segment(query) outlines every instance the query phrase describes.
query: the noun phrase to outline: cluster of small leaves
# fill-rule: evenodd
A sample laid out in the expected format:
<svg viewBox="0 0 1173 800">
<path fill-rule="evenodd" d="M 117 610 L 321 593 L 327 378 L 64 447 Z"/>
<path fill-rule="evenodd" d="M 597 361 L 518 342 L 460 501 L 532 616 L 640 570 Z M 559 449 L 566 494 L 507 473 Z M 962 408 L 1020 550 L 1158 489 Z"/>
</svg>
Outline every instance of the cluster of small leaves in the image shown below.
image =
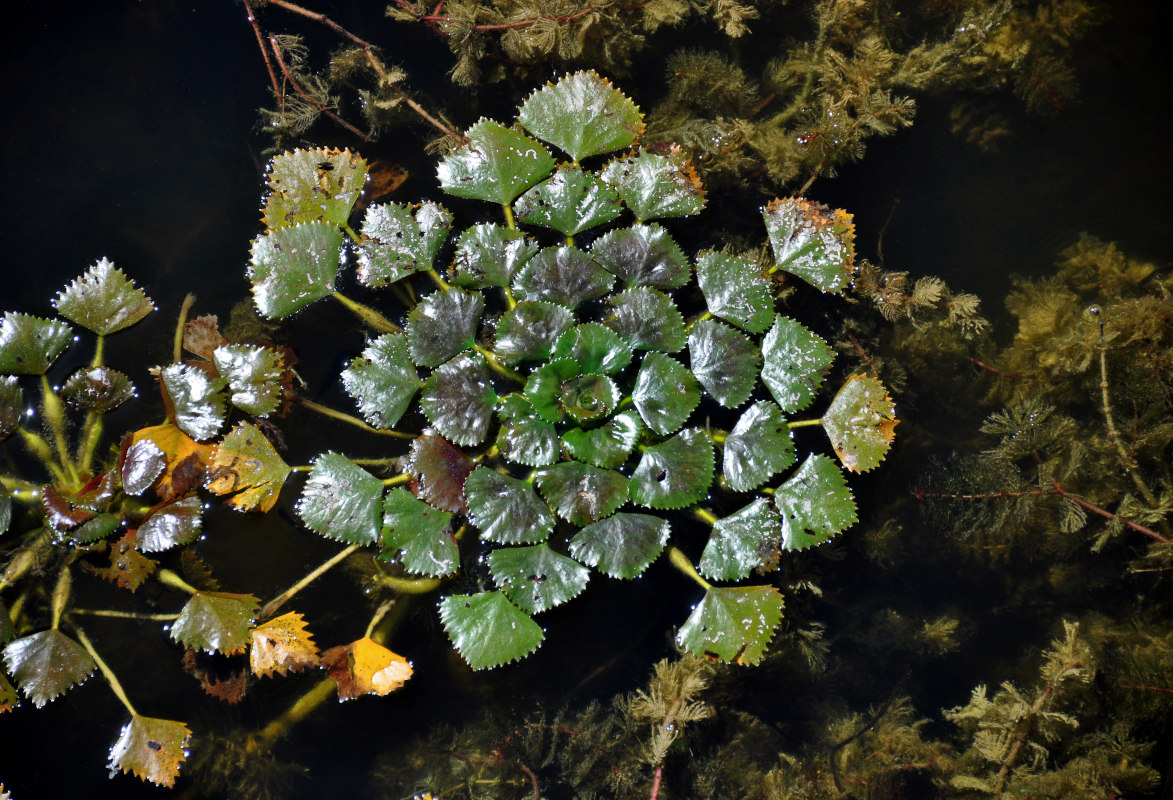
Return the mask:
<svg viewBox="0 0 1173 800">
<path fill-rule="evenodd" d="M 413 576 L 445 577 L 461 563 L 454 532 L 465 519 L 479 535 L 495 590 L 443 598 L 440 616 L 457 649 L 473 667 L 492 667 L 525 656 L 543 640 L 534 616 L 581 593 L 594 570 L 618 579 L 638 576 L 666 549 L 677 511 L 716 520 L 701 504 L 717 492 L 734 512 L 716 521 L 699 570 L 712 579 L 738 582 L 775 565 L 779 550 L 799 550 L 825 541 L 855 521 L 854 502 L 839 467 L 828 457 L 812 453 L 786 478 L 797 459 L 787 417 L 812 405 L 833 355 L 829 345 L 794 319 L 778 314 L 764 264 L 717 252 L 690 260 L 658 219 L 695 215 L 704 207 L 704 192 L 689 162 L 677 151 L 651 152 L 637 145 L 644 126 L 638 107 L 593 72 L 579 72 L 535 92 L 522 104 L 514 127 L 481 119 L 438 165 L 440 188 L 452 195 L 505 206 L 507 224 L 479 223 L 448 242 L 454 216 L 437 202 L 371 204 L 353 235 L 344 219 L 360 187 L 365 164 L 347 151 L 297 151 L 274 159 L 265 214 L 268 231 L 253 243 L 252 286 L 260 312 L 281 318 L 332 292 L 348 237 L 361 283 L 376 289 L 428 273 L 438 287 L 409 308 L 405 326 L 379 335 L 342 373 L 342 382 L 370 426 L 392 429 L 416 404 L 430 425 L 415 441 L 408 462 L 413 487 L 390 489 L 342 454 L 326 453 L 314 462 L 297 510 L 310 529 L 342 542 L 375 546 Z M 777 266 L 826 291 L 840 291 L 852 276 L 853 254 L 851 217 L 797 199 L 774 202 L 763 213 Z M 686 649 L 748 664 L 760 659 L 781 617 L 782 596 L 772 586 L 712 586 L 698 577 L 707 593 L 679 634 Z M 820 421 L 846 467 L 860 472 L 880 463 L 895 425 L 891 400 L 876 380 L 856 375 Z M 721 407 L 737 421 L 728 433 L 708 431 L 704 419 Z M 705 304 L 686 322 L 684 301 L 695 291 Z M 610 228 L 581 249 L 574 237 L 606 225 Z M 436 260 L 452 247 L 447 275 L 436 274 Z"/>
</svg>

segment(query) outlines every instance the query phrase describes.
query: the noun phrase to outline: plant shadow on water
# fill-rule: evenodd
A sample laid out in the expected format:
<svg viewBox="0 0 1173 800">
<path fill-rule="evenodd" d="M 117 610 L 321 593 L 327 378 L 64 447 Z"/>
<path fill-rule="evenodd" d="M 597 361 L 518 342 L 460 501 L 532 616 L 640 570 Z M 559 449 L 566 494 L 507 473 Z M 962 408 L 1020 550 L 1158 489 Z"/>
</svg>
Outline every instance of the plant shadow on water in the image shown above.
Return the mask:
<svg viewBox="0 0 1173 800">
<path fill-rule="evenodd" d="M 461 552 L 461 577 L 437 593 L 400 601 L 389 646 L 411 658 L 414 676 L 392 696 L 322 704 L 273 746 L 273 761 L 249 760 L 220 793 L 259 792 L 268 777 L 275 797 L 332 792 L 399 798 L 479 779 L 485 797 L 561 796 L 737 796 L 990 796 L 1005 792 L 1091 797 L 1169 792 L 1169 764 L 1168 725 L 1168 555 L 1144 530 L 1167 538 L 1169 374 L 1167 247 L 1168 166 L 1138 90 L 1159 54 L 1135 29 L 1159 27 L 1141 11 L 1116 9 L 1073 50 L 1081 103 L 1042 119 L 982 95 L 923 99 L 912 130 L 869 141 L 865 158 L 815 182 L 807 195 L 856 214 L 857 250 L 879 267 L 859 274 L 849 306 L 809 290 L 785 296 L 778 307 L 835 345 L 832 391 L 857 370 L 879 375 L 891 389 L 902 424 L 882 468 L 850 480 L 862 522 L 825 545 L 783 558 L 771 580 L 787 598 L 782 625 L 761 665 L 737 668 L 678 656 L 671 638 L 705 592 L 663 557 L 632 582 L 595 575 L 576 601 L 540 614 L 546 642 L 520 664 L 473 672 L 453 649 L 436 608 L 440 595 L 474 595 L 495 586 L 483 546 Z M 200 295 L 192 315 L 218 313 L 223 326 L 248 285 L 240 278 L 258 229 L 257 201 L 267 141 L 252 131 L 268 78 L 240 5 L 210 10 L 110 10 L 52 21 L 52 62 L 34 60 L 40 24 L 5 59 L 38 92 L 4 138 L 6 164 L 26 163 L 30 151 L 62 166 L 34 171 L 19 202 L 4 201 L 12 242 L 2 310 L 53 316 L 46 301 L 105 254 L 146 289 L 160 310 L 105 344 L 105 361 L 127 372 L 141 396 L 104 416 L 108 441 L 164 418 L 150 366 L 170 363 L 172 324 L 186 291 Z M 162 623 L 77 617 L 141 713 L 183 720 L 194 733 L 174 793 L 203 796 L 188 769 L 214 748 L 227 753 L 305 695 L 323 672 L 255 680 L 237 705 L 212 700 L 180 666 L 181 652 Z M 1 716 L 0 782 L 18 798 L 69 793 L 155 796 L 165 790 L 101 771 L 127 713 L 99 675 L 38 710 L 30 701 Z M 306 476 L 294 476 L 270 513 L 241 515 L 207 493 L 198 551 L 225 591 L 271 598 L 343 547 L 309 530 L 298 504 Z M 307 395 L 334 409 L 357 405 L 337 375 L 381 332 L 362 328 L 343 306 L 322 301 L 264 336 L 294 350 Z M 758 207 L 780 190 L 753 167 L 746 190 L 735 189 L 739 166 L 694 151 L 711 204 L 702 216 L 669 228 L 689 255 L 723 243 L 742 256 L 766 254 Z M 461 127 L 482 114 L 508 121 L 530 87 L 593 61 L 587 56 L 486 87 L 480 97 L 448 84 L 446 48 L 412 29 L 409 71 L 419 93 Z M 405 166 L 410 175 L 392 199 L 443 201 L 465 225 L 501 219 L 441 193 L 422 147 L 423 125 L 392 129 L 370 146 L 320 120 L 301 145 L 335 145 Z M 378 606 L 360 588 L 372 572 L 351 567 L 330 571 L 283 609 L 301 612 L 322 649 L 360 637 Z M 310 424 L 301 409 L 282 421 L 285 463 L 303 466 L 327 450 L 356 459 L 405 455 L 409 444 L 330 421 Z M 616 80 L 666 132 L 664 63 L 681 42 L 713 48 L 712 28 L 694 22 L 675 41 L 652 35 L 655 70 Z M 131 607 L 124 595 L 77 568 L 70 608 Z M 701 558 L 710 523 L 673 518 L 673 543 L 712 581 Z M 698 702 L 695 720 L 656 715 L 630 696 L 638 689 Z M 21 635 L 48 628 L 56 567 L 47 561 L 43 596 L 28 598 Z M 150 580 L 134 597 L 134 608 L 174 614 L 184 598 Z M 964 291 L 979 293 L 994 330 L 965 337 Z M 708 399 L 688 425 L 730 431 L 739 418 Z M 359 301 L 402 316 L 402 306 L 346 277 L 339 287 Z M 366 11 L 340 8 L 336 20 L 367 37 L 388 35 Z M 58 381 L 89 362 L 91 340 L 70 348 L 50 373 Z M 826 450 L 824 432 L 795 428 L 798 453 Z M 740 50 L 743 68 L 775 45 L 754 33 Z M 11 556 L 31 515 L 20 511 L 0 543 Z M 35 465 L 11 437 L 3 454 L 21 475 Z M 1092 240 L 1067 253 L 1082 229 L 1118 242 L 1126 258 Z M 1002 152 L 983 154 L 962 143 L 964 135 L 995 137 Z M 680 302 L 685 319 L 704 309 L 705 294 L 694 288 Z M 259 18 L 275 32 L 297 25 L 271 8 Z M 414 432 L 438 421 L 410 410 L 399 425 Z M 1152 143 L 1121 152 L 1120 107 L 1132 141 Z M 129 77 L 106 51 L 135 53 Z M 134 113 L 103 87 L 128 86 Z M 946 286 L 913 286 L 925 274 L 942 275 Z M 590 518 L 558 525 L 563 542 Z M 307 27 L 324 53 L 338 42 Z M 590 232 L 570 234 L 586 250 L 599 241 Z M 559 432 L 599 428 L 559 419 Z M 746 501 L 707 508 L 723 518 Z M 711 655 L 739 661 L 749 646 Z M 23 384 L 25 406 L 37 398 L 36 383 Z M 884 269 L 912 271 L 904 286 Z M 681 674 L 704 680 L 679 691 Z"/>
</svg>

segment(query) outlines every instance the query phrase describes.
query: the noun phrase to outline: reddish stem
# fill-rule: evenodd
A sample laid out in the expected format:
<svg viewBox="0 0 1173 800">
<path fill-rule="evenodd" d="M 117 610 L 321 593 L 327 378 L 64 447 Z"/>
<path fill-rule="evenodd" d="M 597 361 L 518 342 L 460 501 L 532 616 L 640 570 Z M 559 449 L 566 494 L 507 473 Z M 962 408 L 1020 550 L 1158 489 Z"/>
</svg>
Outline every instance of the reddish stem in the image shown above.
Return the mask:
<svg viewBox="0 0 1173 800">
<path fill-rule="evenodd" d="M 984 369 L 1005 378 L 1015 381 L 1020 380 L 1021 376 L 1015 374 L 1002 371 L 977 359 L 970 357 L 969 361 L 980 368 Z"/>
<path fill-rule="evenodd" d="M 333 120 L 364 141 L 370 142 L 370 137 L 354 126 L 331 111 L 303 90 L 293 77 L 283 59 L 278 45 L 275 38 L 271 36 L 269 40 L 271 48 L 285 78 L 296 92 L 308 103 L 318 109 L 319 112 Z"/>
</svg>

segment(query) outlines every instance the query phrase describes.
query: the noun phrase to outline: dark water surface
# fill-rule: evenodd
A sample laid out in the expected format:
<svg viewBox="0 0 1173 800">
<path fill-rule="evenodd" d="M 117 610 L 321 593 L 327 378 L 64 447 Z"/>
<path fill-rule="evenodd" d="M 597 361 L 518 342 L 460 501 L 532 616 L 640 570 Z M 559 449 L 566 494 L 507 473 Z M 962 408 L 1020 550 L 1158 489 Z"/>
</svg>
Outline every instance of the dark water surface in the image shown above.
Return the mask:
<svg viewBox="0 0 1173 800">
<path fill-rule="evenodd" d="M 23 1 L 7 30 L 2 71 L 7 112 L 1 141 L 7 189 L 0 193 L 0 309 L 51 315 L 50 297 L 103 255 L 137 280 L 160 307 L 144 324 L 109 341 L 106 362 L 131 374 L 144 399 L 109 419 L 111 427 L 141 425 L 154 388 L 144 368 L 169 360 L 172 324 L 184 293 L 198 294 L 196 313 L 226 314 L 247 292 L 244 271 L 250 239 L 258 233 L 266 139 L 258 134 L 256 108 L 267 103 L 267 77 L 242 6 L 226 0 L 179 3 L 148 1 L 75 6 Z M 860 253 L 874 257 L 880 230 L 886 267 L 943 276 L 954 289 L 977 292 L 995 319 L 1013 273 L 1044 274 L 1081 230 L 1118 242 L 1126 253 L 1169 267 L 1173 179 L 1163 118 L 1170 54 L 1161 35 L 1172 20 L 1167 4 L 1124 3 L 1077 48 L 1076 68 L 1084 90 L 1079 104 L 1048 118 L 1029 117 L 1013 100 L 1004 106 L 1015 133 L 996 154 L 981 154 L 949 134 L 946 106 L 924 97 L 913 129 L 871 143 L 864 161 L 815 186 L 812 197 L 855 212 Z M 439 720 L 460 720 L 483 705 L 516 699 L 521 707 L 608 695 L 641 684 L 651 663 L 671 652 L 665 633 L 686 616 L 692 586 L 664 570 L 653 582 L 596 584 L 569 609 L 544 615 L 549 638 L 537 655 L 519 666 L 473 675 L 453 655 L 427 598 L 392 645 L 414 661 L 417 675 L 396 697 L 326 704 L 282 746 L 281 755 L 310 767 L 317 796 L 361 792 L 372 757 Z M 0 719 L 0 780 L 17 798 L 163 795 L 128 776 L 106 781 L 103 763 L 125 715 L 99 675 L 41 710 L 27 703 Z M 221 707 L 178 669 L 179 652 L 156 626 L 116 622 L 89 624 L 94 640 L 110 642 L 125 632 L 131 651 L 105 653 L 141 713 L 188 721 L 198 741 L 202 729 L 257 728 L 298 697 L 316 678 L 263 681 L 239 707 Z M 297 493 L 287 489 L 279 512 L 246 520 L 214 504 L 201 549 L 224 585 L 270 597 L 338 548 L 298 526 L 289 510 Z M 364 338 L 341 309 L 321 304 L 287 325 L 310 387 L 336 408 L 352 407 L 334 380 L 341 365 L 361 348 Z M 446 48 L 418 32 L 395 28 L 373 3 L 314 6 L 379 42 L 410 35 L 415 49 L 397 54 L 420 75 L 416 87 L 461 125 L 475 120 L 462 106 L 472 98 L 445 83 Z M 330 575 L 299 602 L 323 647 L 360 637 L 370 612 L 347 575 Z M 431 133 L 415 125 L 362 149 L 363 154 L 405 163 L 414 175 L 396 200 L 436 194 L 421 144 Z M 317 436 L 296 431 L 286 460 L 303 464 L 327 446 L 360 457 L 387 453 L 333 427 Z M 311 132 L 321 144 L 358 144 L 324 123 Z M 567 692 L 618 653 L 614 666 L 572 699 Z M 63 364 L 89 358 L 88 342 Z"/>
</svg>

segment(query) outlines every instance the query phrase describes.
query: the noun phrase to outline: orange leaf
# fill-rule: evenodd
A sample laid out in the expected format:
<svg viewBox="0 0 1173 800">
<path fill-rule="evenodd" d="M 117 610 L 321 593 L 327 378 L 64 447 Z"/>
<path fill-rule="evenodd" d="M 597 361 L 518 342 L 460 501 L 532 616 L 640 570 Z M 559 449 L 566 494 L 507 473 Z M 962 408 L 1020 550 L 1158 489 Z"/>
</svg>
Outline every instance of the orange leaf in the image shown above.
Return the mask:
<svg viewBox="0 0 1173 800">
<path fill-rule="evenodd" d="M 276 672 L 284 675 L 289 670 L 298 671 L 318 664 L 319 651 L 307 630 L 301 614 L 291 612 L 258 625 L 250 633 L 251 639 L 250 660 L 253 673 L 259 677 L 269 676 Z"/>
<path fill-rule="evenodd" d="M 367 636 L 350 644 L 331 648 L 321 655 L 321 665 L 338 685 L 339 700 L 349 700 L 364 694 L 386 695 L 400 687 L 412 674 L 411 665 L 406 659 L 373 641 Z"/>
<path fill-rule="evenodd" d="M 210 463 L 211 468 L 205 487 L 214 494 L 231 495 L 226 502 L 241 511 L 259 510 L 266 513 L 275 505 L 284 481 L 291 471 L 265 436 L 256 426 L 246 422 L 241 422 L 213 448 Z"/>
<path fill-rule="evenodd" d="M 166 456 L 166 466 L 155 487 L 157 494 L 165 500 L 172 500 L 186 493 L 201 480 L 211 458 L 212 445 L 198 443 L 172 423 L 165 424 L 136 431 L 131 438 L 132 443 L 150 439 Z"/>
</svg>

